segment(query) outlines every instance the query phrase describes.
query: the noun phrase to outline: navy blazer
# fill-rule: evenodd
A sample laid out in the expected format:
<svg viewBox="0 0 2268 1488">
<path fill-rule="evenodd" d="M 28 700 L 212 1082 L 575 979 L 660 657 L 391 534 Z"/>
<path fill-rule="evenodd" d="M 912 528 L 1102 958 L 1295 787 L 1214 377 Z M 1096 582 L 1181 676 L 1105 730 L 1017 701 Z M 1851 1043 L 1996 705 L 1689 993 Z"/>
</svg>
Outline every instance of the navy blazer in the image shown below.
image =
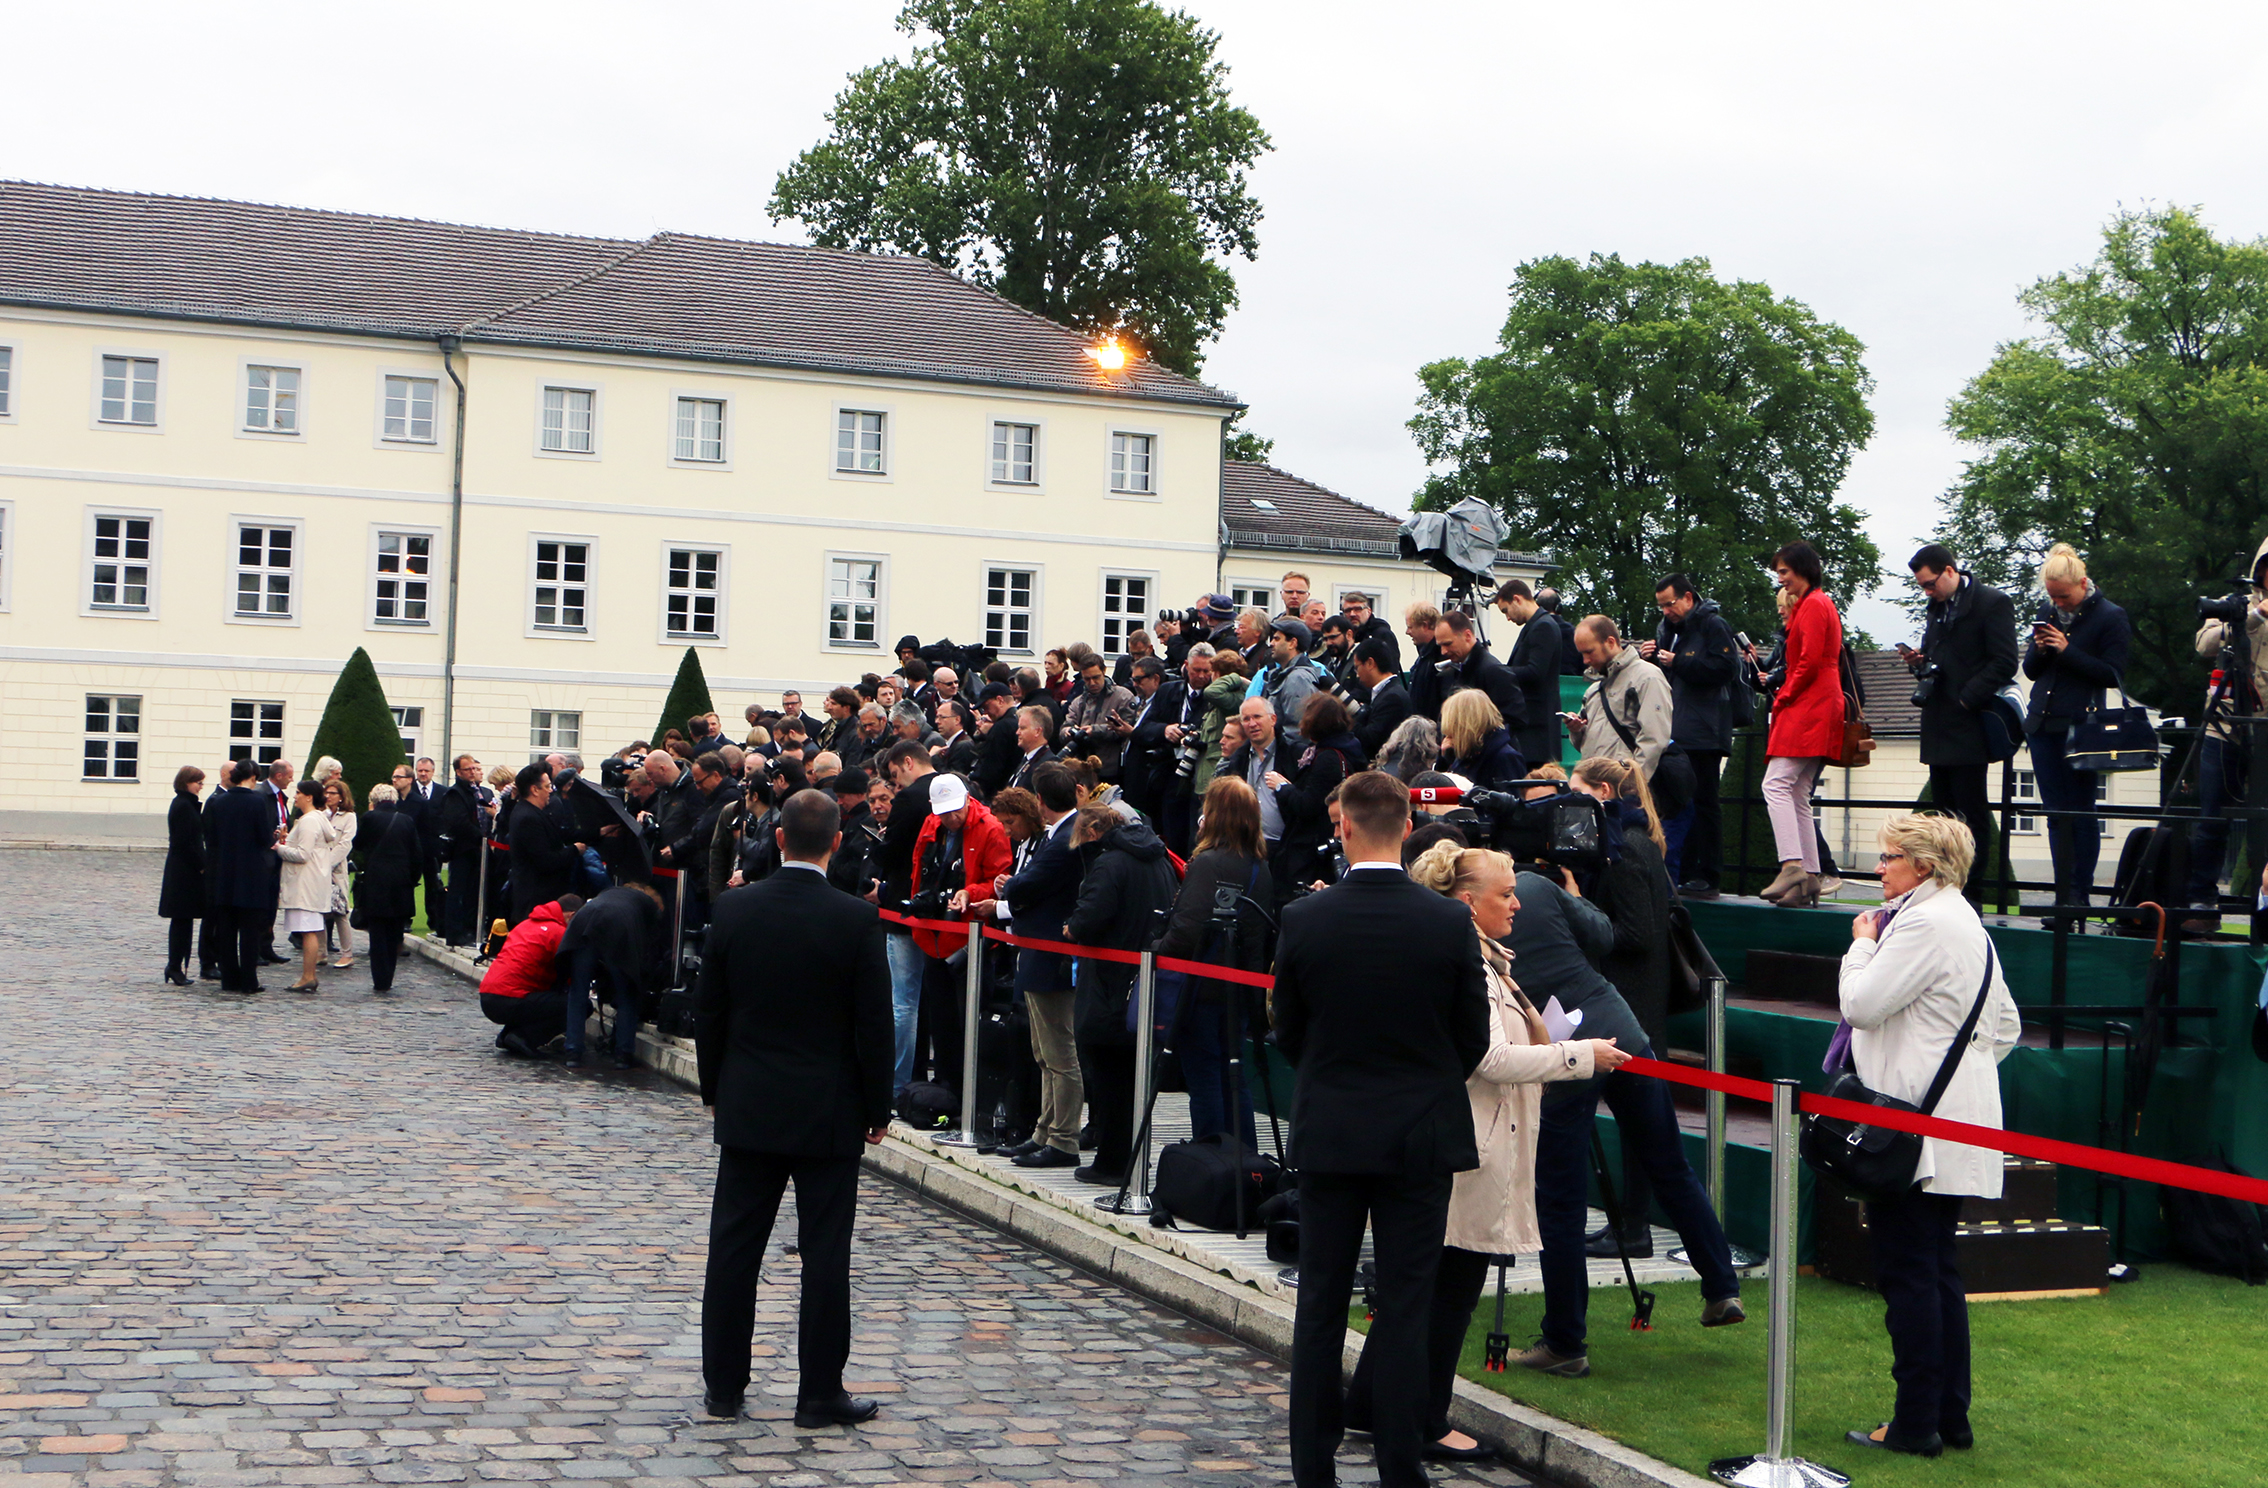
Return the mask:
<svg viewBox="0 0 2268 1488">
<path fill-rule="evenodd" d="M 1084 872 L 1084 857 L 1070 846 L 1074 818 L 1066 816 L 1052 831 L 1044 828 L 1023 868 L 1008 880 L 1003 896 L 1011 907 L 1011 932 L 1022 937 L 1065 941 L 1065 925 L 1076 906 Z M 1071 990 L 1074 957 L 1018 948 L 1014 986 L 1017 992 L 1062 992 Z"/>
<path fill-rule="evenodd" d="M 2026 713 L 2026 734 L 2063 731 L 2091 706 L 2098 693 L 2121 686 L 2130 653 L 2132 629 L 2127 613 L 2095 589 L 2083 600 L 2061 652 L 2045 650 L 2028 640 L 2021 669 L 2033 682 Z M 2033 624 L 2059 624 L 2052 602 L 2043 599 L 2033 617 Z"/>
<path fill-rule="evenodd" d="M 208 866 L 208 907 L 274 911 L 278 903 L 281 860 L 274 850 L 276 821 L 272 793 L 261 788 L 233 787 L 219 793 L 212 809 L 212 854 Z"/>
</svg>

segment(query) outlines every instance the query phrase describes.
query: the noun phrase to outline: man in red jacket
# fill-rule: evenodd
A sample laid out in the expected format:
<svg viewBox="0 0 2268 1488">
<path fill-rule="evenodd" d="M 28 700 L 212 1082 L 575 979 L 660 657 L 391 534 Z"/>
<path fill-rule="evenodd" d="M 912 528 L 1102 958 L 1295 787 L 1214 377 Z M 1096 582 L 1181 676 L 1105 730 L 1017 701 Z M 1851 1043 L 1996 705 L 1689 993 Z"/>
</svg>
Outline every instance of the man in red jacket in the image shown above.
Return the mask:
<svg viewBox="0 0 2268 1488">
<path fill-rule="evenodd" d="M 537 905 L 510 934 L 479 984 L 483 1015 L 501 1026 L 495 1046 L 519 1057 L 540 1059 L 542 1046 L 563 1033 L 567 989 L 554 960 L 569 923 L 585 900 L 570 892 L 557 900 Z"/>
<path fill-rule="evenodd" d="M 931 817 L 924 823 L 915 845 L 910 898 L 914 918 L 924 920 L 959 919 L 945 907 L 955 892 L 973 884 L 988 886 L 1013 865 L 1013 850 L 1004 827 L 982 802 L 974 800 L 960 776 L 939 774 L 930 787 Z M 964 1054 L 963 1043 L 965 971 L 947 960 L 968 947 L 965 933 L 914 928 L 913 941 L 924 954 L 921 1007 L 933 1055 L 930 1078 L 958 1088 Z"/>
</svg>

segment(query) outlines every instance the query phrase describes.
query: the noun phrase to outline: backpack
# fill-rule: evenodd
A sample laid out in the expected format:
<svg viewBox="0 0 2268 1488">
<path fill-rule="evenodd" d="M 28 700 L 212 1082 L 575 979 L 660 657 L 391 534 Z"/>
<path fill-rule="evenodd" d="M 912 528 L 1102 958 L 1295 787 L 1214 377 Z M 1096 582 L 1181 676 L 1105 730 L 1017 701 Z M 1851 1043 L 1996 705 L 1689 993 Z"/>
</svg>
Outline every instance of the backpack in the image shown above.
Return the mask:
<svg viewBox="0 0 2268 1488">
<path fill-rule="evenodd" d="M 898 1098 L 897 1111 L 899 1118 L 916 1131 L 934 1132 L 952 1129 L 959 1122 L 960 1098 L 948 1085 L 931 1081 L 917 1081 L 908 1085 Z"/>
<path fill-rule="evenodd" d="M 1261 1207 L 1284 1185 L 1283 1171 L 1273 1158 L 1254 1151 L 1226 1133 L 1167 1145 L 1161 1151 L 1150 1196 L 1156 1209 L 1173 1219 L 1213 1231 L 1245 1230 L 1256 1226 Z"/>
<path fill-rule="evenodd" d="M 2264 1230 L 2262 1207 L 2223 1196 L 2161 1186 L 2161 1202 L 2174 1255 L 2183 1262 L 2210 1273 L 2240 1277 L 2251 1287 L 2268 1283 L 2268 1230 Z M 2237 1172 L 2223 1157 L 2210 1165 L 2222 1171 Z"/>
<path fill-rule="evenodd" d="M 2171 826 L 2139 826 L 2130 832 L 2122 845 L 2114 880 L 2112 903 L 2119 907 L 2135 907 L 2147 902 L 2172 908 L 2181 904 L 2187 895 L 2188 863 L 2188 832 Z M 2123 918 L 2116 922 L 2115 934 L 2131 937 L 2150 937 L 2157 933 L 2153 921 L 2137 918 Z"/>
</svg>

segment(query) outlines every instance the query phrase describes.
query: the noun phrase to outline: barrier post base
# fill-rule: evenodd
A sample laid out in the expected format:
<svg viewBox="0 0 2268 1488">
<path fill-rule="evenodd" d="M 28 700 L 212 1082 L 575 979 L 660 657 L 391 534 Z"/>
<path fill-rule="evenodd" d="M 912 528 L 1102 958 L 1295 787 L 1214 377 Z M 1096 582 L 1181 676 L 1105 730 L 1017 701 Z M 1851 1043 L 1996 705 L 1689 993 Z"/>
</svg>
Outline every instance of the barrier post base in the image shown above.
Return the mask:
<svg viewBox="0 0 2268 1488">
<path fill-rule="evenodd" d="M 1739 1488 L 1846 1488 L 1851 1481 L 1848 1476 L 1798 1458 L 1776 1459 L 1763 1455 L 1713 1460 L 1709 1466 L 1710 1477 Z"/>
<path fill-rule="evenodd" d="M 974 1149 L 982 1147 L 989 1148 L 990 1144 L 974 1134 L 966 1131 L 952 1131 L 932 1136 L 931 1141 L 933 1146 Z"/>
<path fill-rule="evenodd" d="M 1128 1192 L 1103 1194 L 1093 1200 L 1094 1206 L 1103 1211 L 1123 1215 L 1147 1215 L 1153 1211 L 1154 1205 L 1149 1196 L 1141 1193 Z"/>
<path fill-rule="evenodd" d="M 1728 1244 L 1730 1265 L 1736 1271 L 1757 1269 L 1763 1265 L 1765 1258 L 1737 1244 Z M 1665 1254 L 1667 1260 L 1677 1265 L 1691 1265 L 1686 1249 L 1681 1245 L 1668 1250 Z"/>
</svg>

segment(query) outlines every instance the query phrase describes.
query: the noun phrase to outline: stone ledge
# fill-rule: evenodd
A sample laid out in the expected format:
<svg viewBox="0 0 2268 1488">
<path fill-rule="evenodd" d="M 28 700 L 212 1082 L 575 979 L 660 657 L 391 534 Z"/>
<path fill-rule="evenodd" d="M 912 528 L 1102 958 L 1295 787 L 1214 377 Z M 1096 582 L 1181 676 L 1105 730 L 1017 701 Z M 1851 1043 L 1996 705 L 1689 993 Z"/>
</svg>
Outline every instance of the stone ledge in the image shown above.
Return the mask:
<svg viewBox="0 0 2268 1488">
<path fill-rule="evenodd" d="M 1289 1357 L 1296 1292 L 1268 1275 L 1213 1260 L 1193 1261 L 1178 1232 L 1152 1229 L 1145 1220 L 1125 1220 L 1071 1201 L 929 1142 L 923 1135 L 896 1130 L 865 1157 L 869 1171 L 1278 1358 Z M 1457 1380 L 1450 1415 L 1453 1426 L 1497 1447 L 1514 1466 L 1570 1488 L 1715 1488 L 1711 1481 L 1642 1454 L 1612 1439 L 1542 1413 L 1465 1379 Z M 641 1029 L 637 1040 L 642 1062 L 696 1091 L 699 1077 L 692 1044 Z M 481 971 L 467 953 L 421 937 L 408 942 L 413 951 L 477 984 Z M 1346 1340 L 1345 1366 L 1352 1369 L 1362 1338 L 1350 1328 Z"/>
</svg>

